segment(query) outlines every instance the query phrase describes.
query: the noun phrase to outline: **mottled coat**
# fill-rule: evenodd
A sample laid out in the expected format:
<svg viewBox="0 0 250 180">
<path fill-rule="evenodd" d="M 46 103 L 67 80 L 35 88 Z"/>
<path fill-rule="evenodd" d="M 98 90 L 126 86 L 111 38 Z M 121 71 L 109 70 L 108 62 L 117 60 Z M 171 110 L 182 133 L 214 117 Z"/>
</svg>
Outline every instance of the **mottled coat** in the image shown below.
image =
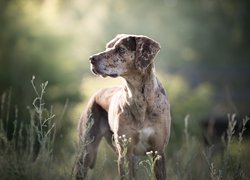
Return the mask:
<svg viewBox="0 0 250 180">
<path fill-rule="evenodd" d="M 125 174 L 123 168 L 123 164 L 126 157 L 129 164 L 129 179 L 134 178 L 134 165 L 133 160 L 135 156 L 144 155 L 149 151 L 157 152 L 162 158 L 156 162 L 155 173 L 156 179 L 162 180 L 166 179 L 165 160 L 164 151 L 169 139 L 171 122 L 170 113 L 170 107 L 168 99 L 164 89 L 155 74 L 154 59 L 160 49 L 160 45 L 153 40 L 145 36 L 129 35 L 122 34 L 117 36 L 106 45 L 106 50 L 90 57 L 91 69 L 93 73 L 104 77 L 108 76 L 113 77 L 121 76 L 126 81 L 122 87 L 105 88 L 96 93 L 90 100 L 86 111 L 80 119 L 79 128 L 80 145 L 82 148 L 77 165 L 76 178 L 86 177 L 87 169 L 94 167 L 98 145 L 102 137 L 105 137 L 107 141 L 116 151 L 118 155 L 118 169 L 121 179 Z M 125 157 L 122 154 L 122 150 L 120 136 L 125 137 L 130 140 L 127 146 L 127 152 Z M 112 144 L 112 136 L 114 140 Z"/>
</svg>

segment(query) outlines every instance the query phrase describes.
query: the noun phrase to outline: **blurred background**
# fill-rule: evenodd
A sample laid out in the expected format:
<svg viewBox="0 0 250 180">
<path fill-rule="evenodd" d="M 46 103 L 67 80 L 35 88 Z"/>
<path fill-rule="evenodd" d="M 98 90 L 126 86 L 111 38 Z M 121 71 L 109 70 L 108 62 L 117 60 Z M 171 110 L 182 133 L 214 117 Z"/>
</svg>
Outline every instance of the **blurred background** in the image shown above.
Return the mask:
<svg viewBox="0 0 250 180">
<path fill-rule="evenodd" d="M 246 0 L 235 1 L 231 0 L 145 0 L 141 1 L 123 0 L 74 0 L 70 1 L 50 0 L 0 0 L 0 89 L 2 132 L 1 137 L 3 142 L 12 141 L 14 128 L 12 123 L 17 120 L 17 130 L 21 129 L 21 124 L 26 123 L 30 116 L 27 106 L 31 106 L 36 95 L 30 81 L 34 75 L 38 90 L 42 82 L 49 81 L 44 96 L 47 110 L 52 107 L 55 114 L 56 128 L 54 154 L 57 164 L 68 162 L 68 166 L 58 165 L 62 169 L 67 169 L 74 164 L 77 140 L 77 123 L 88 99 L 95 91 L 102 87 L 121 83 L 121 79 L 101 78 L 92 75 L 89 69 L 88 57 L 97 52 L 104 50 L 105 44 L 119 33 L 134 34 L 142 34 L 150 37 L 161 43 L 161 50 L 156 60 L 157 73 L 166 89 L 170 98 L 172 118 L 172 132 L 168 152 L 170 157 L 179 149 L 183 138 L 184 120 L 189 114 L 189 131 L 203 144 L 210 145 L 215 143 L 216 135 L 219 140 L 227 126 L 228 114 L 236 114 L 237 123 L 250 113 L 250 2 Z M 109 150 L 104 150 L 106 154 L 110 154 Z"/>
</svg>

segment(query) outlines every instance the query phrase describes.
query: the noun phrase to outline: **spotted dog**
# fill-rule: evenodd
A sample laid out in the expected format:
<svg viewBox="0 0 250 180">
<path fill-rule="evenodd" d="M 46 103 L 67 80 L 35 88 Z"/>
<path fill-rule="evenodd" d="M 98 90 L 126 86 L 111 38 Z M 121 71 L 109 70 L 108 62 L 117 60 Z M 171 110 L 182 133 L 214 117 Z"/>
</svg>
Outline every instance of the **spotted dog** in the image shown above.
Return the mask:
<svg viewBox="0 0 250 180">
<path fill-rule="evenodd" d="M 164 151 L 170 136 L 170 128 L 171 122 L 169 101 L 163 87 L 156 76 L 155 71 L 154 60 L 160 49 L 160 44 L 146 36 L 120 34 L 106 44 L 106 50 L 90 57 L 91 70 L 95 74 L 104 77 L 109 76 L 114 78 L 119 76 L 123 78 L 125 83 L 122 87 L 105 88 L 100 90 L 91 98 L 85 111 L 81 117 L 79 123 L 79 143 L 80 151 L 78 160 L 76 164 L 76 179 L 85 179 L 88 168 L 93 168 L 95 163 L 98 146 L 103 137 L 107 140 L 108 144 L 117 152 L 118 158 L 118 170 L 121 180 L 126 175 L 123 167 L 124 161 L 128 162 L 129 171 L 128 174 L 129 179 L 133 179 L 135 175 L 134 168 L 134 157 L 144 155 L 150 151 L 157 152 L 161 158 L 157 160 L 154 169 L 154 173 L 157 180 L 166 180 L 165 159 Z M 121 137 L 126 137 L 129 141 L 127 145 L 127 151 L 125 156 L 121 154 L 124 151 L 121 145 Z"/>
</svg>

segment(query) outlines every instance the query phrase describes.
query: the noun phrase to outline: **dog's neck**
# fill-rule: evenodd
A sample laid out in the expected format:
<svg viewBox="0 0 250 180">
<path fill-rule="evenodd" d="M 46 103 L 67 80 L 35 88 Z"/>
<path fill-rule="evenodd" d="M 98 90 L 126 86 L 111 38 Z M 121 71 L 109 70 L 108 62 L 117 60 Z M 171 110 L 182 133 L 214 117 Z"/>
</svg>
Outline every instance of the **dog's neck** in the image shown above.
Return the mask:
<svg viewBox="0 0 250 180">
<path fill-rule="evenodd" d="M 145 73 L 143 73 L 133 74 L 132 77 L 126 78 L 125 79 L 126 82 L 125 87 L 128 91 L 128 92 L 132 97 L 132 94 L 141 95 L 145 95 L 145 97 L 149 97 L 155 94 L 154 91 L 156 90 L 157 86 L 157 79 L 154 72 L 155 71 L 154 68 L 152 68 Z"/>
<path fill-rule="evenodd" d="M 126 82 L 124 88 L 125 93 L 126 95 L 125 99 L 127 104 L 128 102 L 131 112 L 136 115 L 140 114 L 142 116 L 138 117 L 134 117 L 140 121 L 144 121 L 144 118 L 149 107 L 153 105 L 155 103 L 154 101 L 154 97 L 155 97 L 157 93 L 156 93 L 158 85 L 158 81 L 156 76 L 155 75 L 155 70 L 153 66 L 153 65 L 147 69 L 146 68 L 146 72 L 142 73 L 133 74 L 132 77 L 126 77 L 124 78 Z"/>
</svg>

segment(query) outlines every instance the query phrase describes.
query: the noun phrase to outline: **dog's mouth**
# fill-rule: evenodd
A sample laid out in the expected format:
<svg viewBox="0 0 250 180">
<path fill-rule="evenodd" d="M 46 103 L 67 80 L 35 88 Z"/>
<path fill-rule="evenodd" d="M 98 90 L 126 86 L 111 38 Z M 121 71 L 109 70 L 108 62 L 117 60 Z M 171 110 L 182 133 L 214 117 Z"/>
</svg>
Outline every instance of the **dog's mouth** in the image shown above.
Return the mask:
<svg viewBox="0 0 250 180">
<path fill-rule="evenodd" d="M 100 63 L 101 60 L 104 61 L 101 57 L 95 55 L 90 57 L 90 68 L 93 74 L 98 75 L 100 75 L 102 77 L 106 77 L 108 76 L 114 78 L 118 77 L 118 73 L 115 72 L 115 73 L 106 66 Z M 98 60 L 99 62 L 99 63 L 97 62 Z"/>
<path fill-rule="evenodd" d="M 118 74 L 110 74 L 109 76 L 113 78 L 119 77 L 118 76 Z"/>
<path fill-rule="evenodd" d="M 92 73 L 96 75 L 100 75 L 99 74 L 95 67 L 91 64 L 91 68 L 90 68 Z"/>
<path fill-rule="evenodd" d="M 91 70 L 93 74 L 103 76 L 101 77 L 105 77 L 108 76 L 102 73 L 92 65 L 91 66 Z"/>
<path fill-rule="evenodd" d="M 106 74 L 97 69 L 96 67 L 91 64 L 91 69 L 92 73 L 96 75 L 100 75 L 100 76 L 105 78 L 105 77 L 109 76 L 113 78 L 119 77 L 118 76 L 118 74 L 116 73 Z"/>
</svg>

